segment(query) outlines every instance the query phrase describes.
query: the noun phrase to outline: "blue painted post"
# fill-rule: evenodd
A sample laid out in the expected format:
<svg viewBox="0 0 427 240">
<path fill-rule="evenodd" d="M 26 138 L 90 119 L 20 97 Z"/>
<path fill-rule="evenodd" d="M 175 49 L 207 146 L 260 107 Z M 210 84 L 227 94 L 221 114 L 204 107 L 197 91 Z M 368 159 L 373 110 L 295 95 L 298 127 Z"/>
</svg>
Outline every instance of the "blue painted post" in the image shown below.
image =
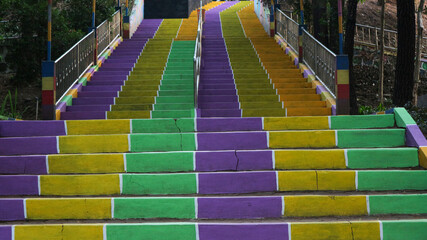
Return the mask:
<svg viewBox="0 0 427 240">
<path fill-rule="evenodd" d="M 56 90 L 55 67 L 55 63 L 51 59 L 51 51 L 52 29 L 52 0 L 48 0 L 48 23 L 47 28 L 48 32 L 47 41 L 47 60 L 42 62 L 42 118 L 45 120 L 54 120 L 56 117 L 55 111 L 56 95 Z"/>
<path fill-rule="evenodd" d="M 130 37 L 130 18 L 128 14 L 128 0 L 126 0 L 125 15 L 123 17 L 123 38 L 125 39 L 129 39 Z"/>
<path fill-rule="evenodd" d="M 338 12 L 339 30 L 339 52 L 341 56 L 343 53 L 343 22 L 342 5 L 342 1 L 340 0 L 338 0 Z"/>
</svg>

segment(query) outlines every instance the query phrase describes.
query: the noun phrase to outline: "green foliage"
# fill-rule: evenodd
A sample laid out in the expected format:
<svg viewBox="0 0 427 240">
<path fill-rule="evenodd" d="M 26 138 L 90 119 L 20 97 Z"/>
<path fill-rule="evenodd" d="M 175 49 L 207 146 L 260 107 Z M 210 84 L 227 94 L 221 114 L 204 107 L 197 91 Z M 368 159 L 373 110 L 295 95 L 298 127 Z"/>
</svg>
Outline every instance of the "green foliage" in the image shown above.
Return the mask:
<svg viewBox="0 0 427 240">
<path fill-rule="evenodd" d="M 13 118 L 18 119 L 22 118 L 22 113 L 23 115 L 28 108 L 29 107 L 25 108 L 22 112 L 19 112 L 17 108 L 18 100 L 18 93 L 16 88 L 15 90 L 15 94 L 13 97 L 11 91 L 8 91 L 8 93 L 3 100 L 3 101 L 0 108 L 0 119 L 6 120 L 4 119 Z"/>
<path fill-rule="evenodd" d="M 362 115 L 368 115 L 373 113 L 385 111 L 386 109 L 385 107 L 381 102 L 376 108 L 371 106 L 363 106 L 363 105 L 359 107 L 359 114 Z"/>
<path fill-rule="evenodd" d="M 11 69 L 16 73 L 11 82 L 16 86 L 21 86 L 34 83 L 40 84 L 41 72 L 41 62 L 46 59 L 47 45 L 47 1 L 43 0 L 0 0 L 0 19 L 8 21 L 0 27 L 0 36 L 9 37 L 16 37 L 10 45 L 6 59 L 5 59 Z M 53 2 L 52 19 L 52 61 L 60 56 L 65 52 L 87 33 L 91 25 L 92 0 L 57 0 Z M 115 0 L 97 0 L 97 8 L 96 25 L 111 17 L 114 12 Z"/>
</svg>

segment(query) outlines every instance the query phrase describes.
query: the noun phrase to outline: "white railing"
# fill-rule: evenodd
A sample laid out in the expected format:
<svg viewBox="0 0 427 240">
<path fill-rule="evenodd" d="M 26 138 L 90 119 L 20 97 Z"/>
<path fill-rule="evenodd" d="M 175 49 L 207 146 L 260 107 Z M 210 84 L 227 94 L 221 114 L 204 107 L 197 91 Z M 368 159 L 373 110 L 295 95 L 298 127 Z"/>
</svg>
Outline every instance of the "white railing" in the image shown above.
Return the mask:
<svg viewBox="0 0 427 240">
<path fill-rule="evenodd" d="M 93 64 L 95 49 L 94 31 L 92 31 L 84 37 L 60 57 L 55 62 L 56 92 L 57 104 L 68 91 Z M 100 56 L 120 34 L 120 11 L 116 11 L 113 15 L 111 21 L 105 21 L 96 28 L 98 40 L 98 52 Z"/>
<path fill-rule="evenodd" d="M 198 107 L 198 93 L 200 78 L 201 59 L 202 51 L 202 46 L 203 24 L 203 17 L 202 19 L 203 11 L 203 4 L 201 0 L 200 2 L 200 6 L 199 10 L 198 23 L 197 35 L 195 45 L 195 50 L 193 59 L 194 81 L 194 105 L 197 110 Z"/>
<path fill-rule="evenodd" d="M 299 27 L 298 23 L 293 20 L 280 10 L 278 9 L 276 12 L 277 26 L 276 30 L 277 34 L 281 36 L 286 42 L 288 45 L 294 52 L 298 53 L 298 35 Z"/>
<path fill-rule="evenodd" d="M 335 78 L 336 66 L 336 55 L 317 40 L 310 34 L 305 30 L 303 30 L 303 61 L 307 67 L 311 70 L 333 96 L 336 97 L 336 82 Z"/>
</svg>

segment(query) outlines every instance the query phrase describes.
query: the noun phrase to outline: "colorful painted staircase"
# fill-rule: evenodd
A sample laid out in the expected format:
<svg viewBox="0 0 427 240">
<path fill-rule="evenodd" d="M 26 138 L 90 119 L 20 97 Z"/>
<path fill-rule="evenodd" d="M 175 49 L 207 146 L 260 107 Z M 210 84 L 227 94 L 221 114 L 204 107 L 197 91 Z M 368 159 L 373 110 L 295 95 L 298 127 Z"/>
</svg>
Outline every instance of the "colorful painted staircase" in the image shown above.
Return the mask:
<svg viewBox="0 0 427 240">
<path fill-rule="evenodd" d="M 427 199 L 427 171 L 420 169 L 417 148 L 405 147 L 405 130 L 394 126 L 398 116 L 388 114 L 367 116 L 261 118 L 203 118 L 63 121 L 47 122 L 40 121 L 0 122 L 0 172 L 7 175 L 0 175 L 0 220 L 7 224 L 0 227 L 5 237 L 13 231 L 15 239 L 124 239 L 246 239 L 251 232 L 249 239 L 260 239 L 263 235 L 268 239 L 380 239 L 393 239 L 404 234 L 414 239 L 424 239 L 427 221 L 412 219 L 425 217 L 427 209 L 424 203 Z"/>
<path fill-rule="evenodd" d="M 270 69 L 255 59 L 269 40 L 260 40 L 260 46 L 245 37 L 236 24 L 236 12 L 251 2 L 225 2 L 207 11 L 203 42 L 203 66 L 199 92 L 199 116 L 195 116 L 193 88 L 193 66 L 194 40 L 174 41 L 182 20 L 149 20 L 157 23 L 158 28 L 145 45 L 124 84 L 114 88 L 87 88 L 101 95 L 117 90 L 112 102 L 95 104 L 96 94 L 91 104 L 69 106 L 77 110 L 66 112 L 69 118 L 88 118 L 94 115 L 93 120 L 29 121 L 0 121 L 0 240 L 48 239 L 75 240 L 79 239 L 108 240 L 325 240 L 389 240 L 400 239 L 425 240 L 427 235 L 427 170 L 427 148 L 414 148 L 408 129 L 416 126 L 406 110 L 397 108 L 393 114 L 361 116 L 331 116 L 285 117 L 290 108 L 282 106 L 294 101 L 283 101 L 268 81 L 273 79 L 262 70 Z M 96 119 L 100 111 L 109 118 L 128 118 L 124 119 Z M 417 141 L 427 146 L 426 138 L 416 135 Z M 114 60 L 122 54 L 119 49 L 110 57 Z M 98 81 L 109 81 L 107 77 Z M 98 111 L 104 105 L 106 110 Z"/>
</svg>

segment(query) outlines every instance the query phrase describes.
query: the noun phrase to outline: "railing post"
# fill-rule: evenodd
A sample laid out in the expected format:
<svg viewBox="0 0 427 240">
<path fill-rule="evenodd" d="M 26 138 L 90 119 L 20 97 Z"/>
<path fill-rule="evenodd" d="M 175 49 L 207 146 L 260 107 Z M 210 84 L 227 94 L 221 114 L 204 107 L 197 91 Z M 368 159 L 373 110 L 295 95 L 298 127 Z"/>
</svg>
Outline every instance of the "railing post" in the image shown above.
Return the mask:
<svg viewBox="0 0 427 240">
<path fill-rule="evenodd" d="M 299 27 L 299 32 L 298 30 L 299 35 L 298 42 L 299 49 L 298 62 L 301 63 L 303 62 L 303 32 L 306 28 L 306 25 L 304 25 L 300 24 Z"/>
<path fill-rule="evenodd" d="M 130 37 L 130 17 L 128 11 L 128 0 L 126 0 L 126 6 L 125 13 L 123 17 L 123 38 L 125 39 L 129 39 Z"/>
<path fill-rule="evenodd" d="M 336 115 L 347 115 L 350 113 L 349 88 L 349 61 L 347 55 L 337 55 L 336 60 L 336 70 L 335 74 L 336 92 Z"/>
<path fill-rule="evenodd" d="M 42 116 L 43 120 L 52 120 L 56 119 L 55 107 L 56 99 L 56 88 L 55 65 L 55 61 L 43 61 L 42 64 Z"/>
</svg>

